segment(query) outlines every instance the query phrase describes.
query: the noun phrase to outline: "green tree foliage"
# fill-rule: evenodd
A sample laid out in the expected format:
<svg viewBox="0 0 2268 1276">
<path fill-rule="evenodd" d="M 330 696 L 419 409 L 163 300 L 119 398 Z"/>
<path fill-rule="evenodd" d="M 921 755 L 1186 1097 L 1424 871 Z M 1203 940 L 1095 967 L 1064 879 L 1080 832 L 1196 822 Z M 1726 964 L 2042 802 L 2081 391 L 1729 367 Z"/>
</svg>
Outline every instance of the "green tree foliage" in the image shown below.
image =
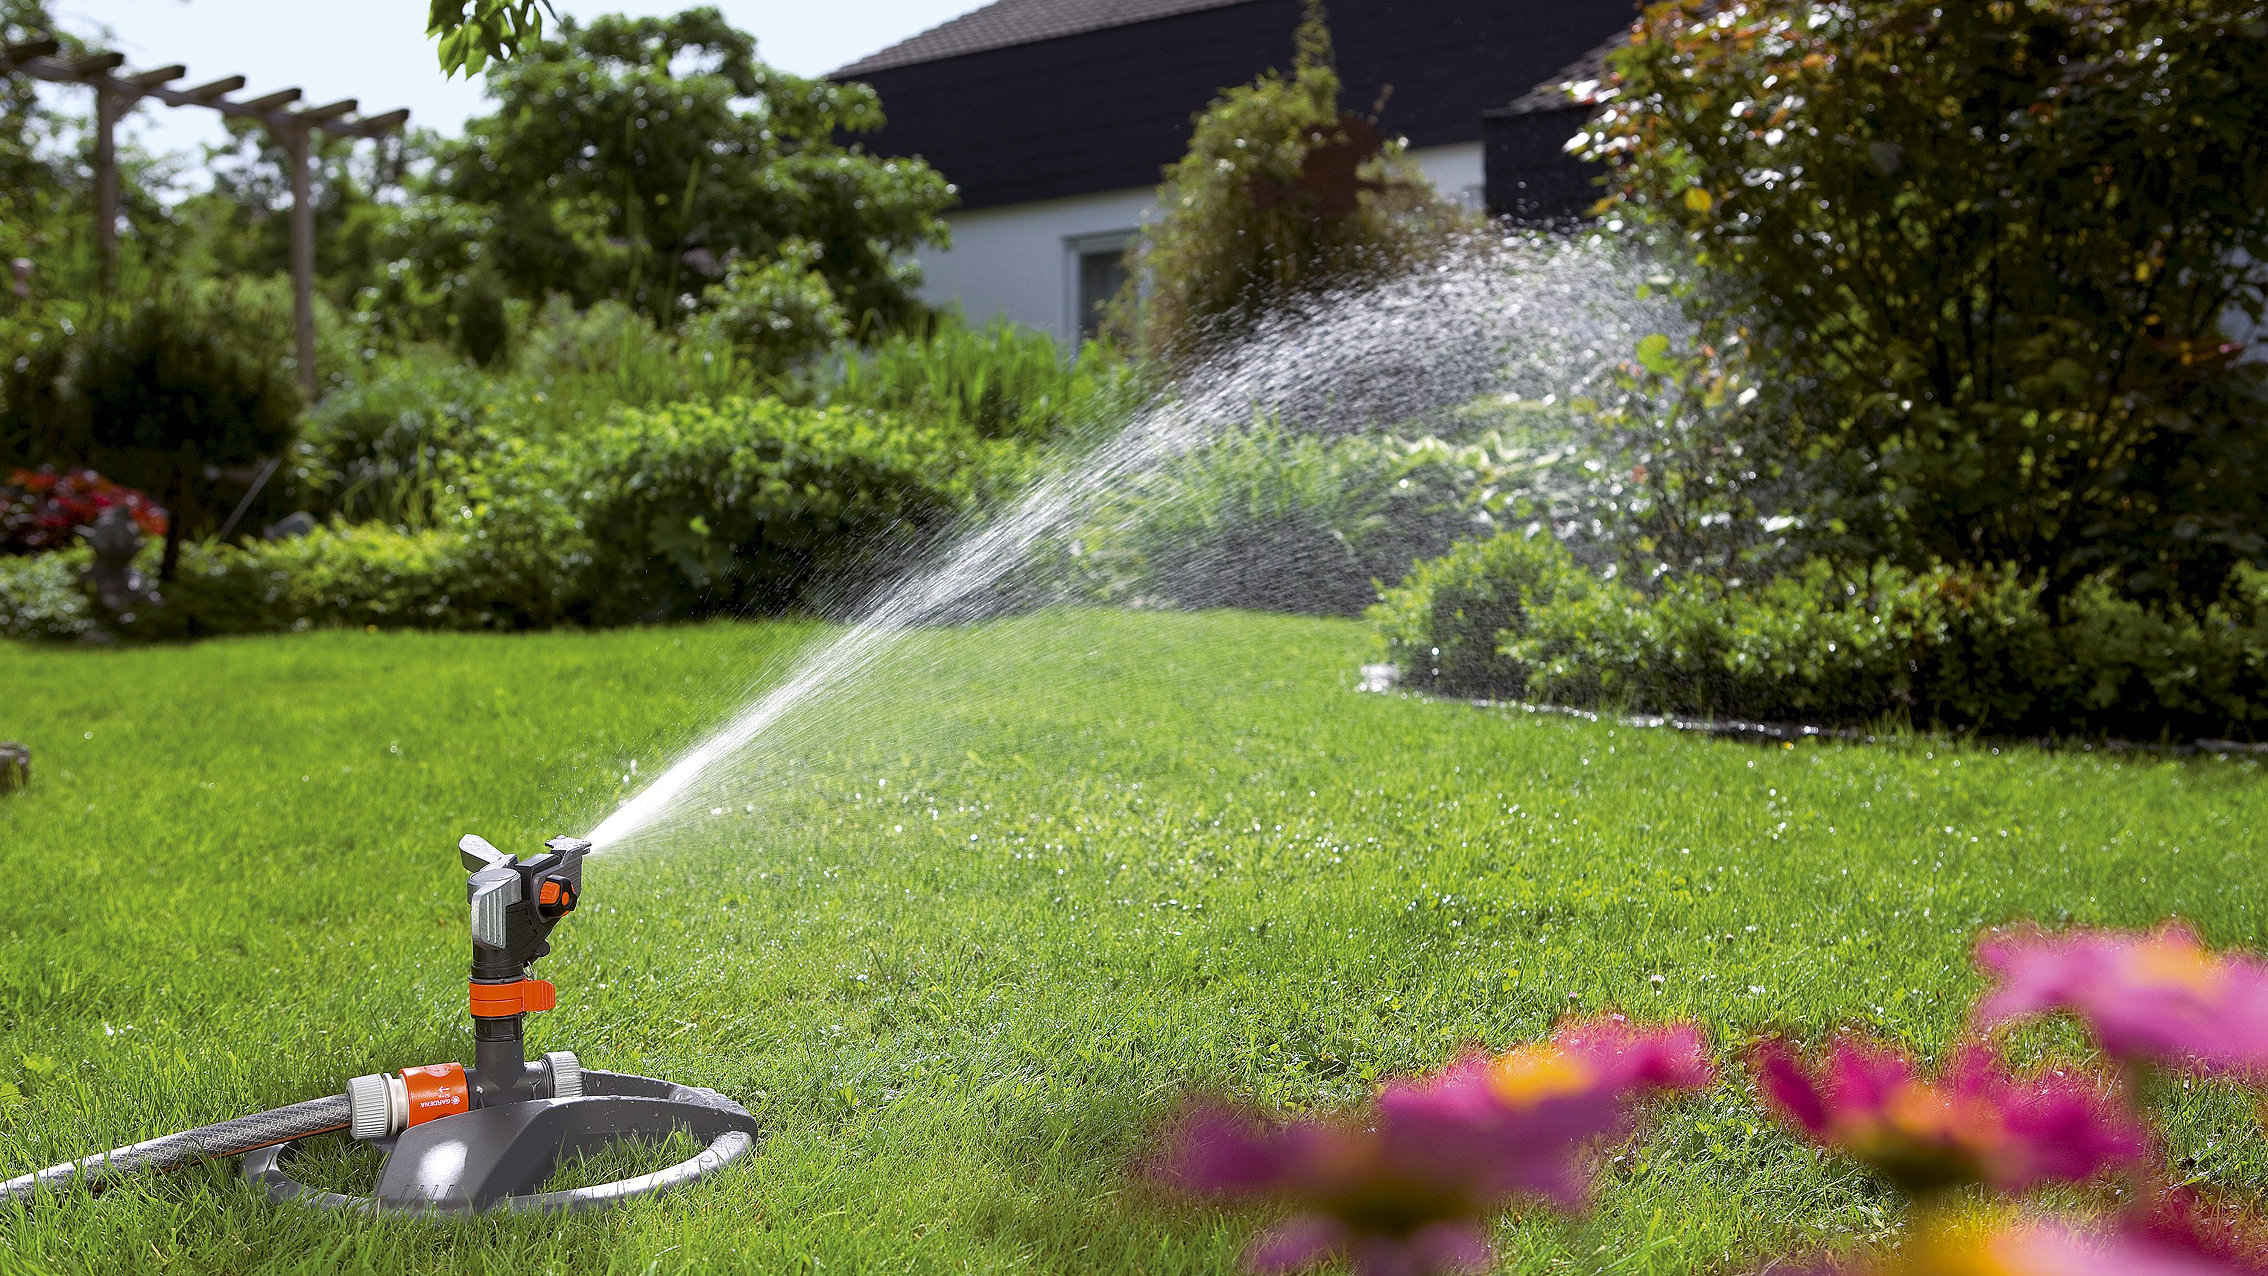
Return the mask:
<svg viewBox="0 0 2268 1276">
<path fill-rule="evenodd" d="M 723 281 L 711 285 L 703 295 L 704 313 L 699 321 L 714 337 L 750 360 L 753 366 L 769 374 L 784 373 L 846 338 L 850 328 L 824 276 L 815 268 L 820 251 L 802 240 L 781 244 L 779 256 L 771 261 L 735 260 Z"/>
<path fill-rule="evenodd" d="M 1340 110 L 1341 84 L 1322 7 L 1313 1 L 1297 35 L 1297 53 L 1290 77 L 1271 70 L 1253 83 L 1225 91 L 1198 117 L 1188 154 L 1168 170 L 1159 198 L 1164 215 L 1140 248 L 1129 283 L 1113 307 L 1112 328 L 1147 354 L 1172 363 L 1187 362 L 1243 334 L 1289 295 L 1391 273 L 1427 251 L 1457 215 L 1436 197 L 1396 140 L 1381 138 L 1369 120 Z"/>
<path fill-rule="evenodd" d="M 546 16 L 554 14 L 548 0 L 430 0 L 427 34 L 436 40 L 439 62 L 444 74 L 477 74 L 490 62 L 511 57 L 524 46 L 540 38 Z"/>
<path fill-rule="evenodd" d="M 320 292 L 340 308 L 351 308 L 361 290 L 383 282 L 388 234 L 412 167 L 421 161 L 427 149 L 426 134 L 373 140 L 336 136 L 319 131 L 311 133 L 310 182 L 314 211 L 317 285 Z M 291 190 L 289 156 L 265 127 L 236 119 L 226 120 L 230 140 L 206 151 L 204 165 L 212 180 L 211 189 L 181 201 L 176 214 L 193 242 L 197 270 L 224 277 L 263 276 L 289 273 Z"/>
<path fill-rule="evenodd" d="M 114 311 L 101 322 L 15 359 L 4 372 L 10 414 L 31 424 L 32 462 L 90 463 L 120 482 L 162 495 L 171 514 L 162 575 L 171 580 L 185 534 L 209 529 L 205 496 L 209 469 L 254 465 L 280 456 L 293 437 L 300 404 L 299 392 L 273 351 L 237 329 L 226 297 L 203 300 L 168 293 Z"/>
<path fill-rule="evenodd" d="M 496 112 L 470 122 L 464 138 L 438 146 L 431 202 L 408 216 L 402 256 L 429 277 L 447 280 L 490 269 L 513 295 L 534 299 L 561 290 L 582 306 L 604 297 L 624 300 L 667 329 L 685 317 L 706 285 L 725 282 L 732 263 L 782 261 L 809 246 L 814 270 L 847 314 L 895 324 L 918 312 L 909 250 L 942 239 L 950 186 L 920 161 L 875 158 L 837 138 L 878 128 L 883 117 L 873 90 L 784 75 L 757 60 L 754 41 L 711 9 L 697 7 L 667 18 L 602 17 L 586 25 L 569 20 L 488 72 Z"/>
<path fill-rule="evenodd" d="M 2268 284 L 2268 7 L 2257 0 L 1859 0 L 1847 2 L 1676 0 L 1654 6 L 1617 64 L 1620 91 L 1588 130 L 1589 153 L 1612 160 L 1607 210 L 1673 243 L 1700 268 L 1689 300 L 1702 328 L 1690 360 L 1657 349 L 1648 366 L 1713 403 L 1762 391 L 1771 410 L 1728 415 L 1727 433 L 1701 449 L 1803 473 L 1813 499 L 1811 526 L 1842 532 L 1864 554 L 1906 563 L 2012 564 L 2056 595 L 2108 567 L 2136 590 L 2211 599 L 2231 562 L 2268 552 L 2268 489 L 2256 480 L 2268 456 L 2268 413 L 2257 364 L 2240 361 L 2225 327 L 2232 312 L 2260 319 Z"/>
</svg>

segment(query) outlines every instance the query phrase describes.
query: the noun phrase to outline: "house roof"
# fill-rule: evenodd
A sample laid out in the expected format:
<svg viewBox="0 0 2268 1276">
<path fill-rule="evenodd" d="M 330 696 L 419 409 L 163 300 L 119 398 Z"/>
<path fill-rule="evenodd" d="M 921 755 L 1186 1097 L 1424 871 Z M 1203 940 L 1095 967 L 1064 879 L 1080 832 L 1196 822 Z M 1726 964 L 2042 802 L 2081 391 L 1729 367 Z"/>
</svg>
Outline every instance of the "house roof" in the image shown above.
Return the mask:
<svg viewBox="0 0 2268 1276">
<path fill-rule="evenodd" d="M 1250 0 L 998 0 L 832 72 L 830 79 L 854 78 L 874 72 L 1149 21 L 1197 11 L 1246 3 Z"/>
<path fill-rule="evenodd" d="M 1627 44 L 1631 33 L 1624 29 L 1512 101 L 1506 109 L 1510 114 L 1525 114 L 1597 106 L 1600 102 L 1599 92 L 1607 75 L 1607 63 L 1612 54 Z"/>
</svg>

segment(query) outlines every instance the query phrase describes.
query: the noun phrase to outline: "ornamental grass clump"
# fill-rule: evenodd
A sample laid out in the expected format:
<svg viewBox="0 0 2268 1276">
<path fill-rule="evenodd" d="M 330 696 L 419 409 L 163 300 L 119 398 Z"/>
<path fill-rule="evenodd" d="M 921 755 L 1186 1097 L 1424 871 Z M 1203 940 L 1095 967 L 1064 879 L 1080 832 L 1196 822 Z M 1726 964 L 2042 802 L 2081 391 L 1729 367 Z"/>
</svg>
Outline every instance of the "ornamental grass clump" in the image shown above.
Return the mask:
<svg viewBox="0 0 2268 1276">
<path fill-rule="evenodd" d="M 1656 1094 L 1705 1087 L 1712 1075 L 1704 1038 L 1690 1025 L 1641 1028 L 1610 1018 L 1568 1024 L 1548 1041 L 1496 1055 L 1470 1054 L 1433 1076 L 1390 1083 L 1370 1108 L 1355 1116 L 1275 1122 L 1215 1104 L 1198 1107 L 1173 1132 L 1158 1175 L 1170 1186 L 1202 1196 L 1273 1201 L 1293 1207 L 1293 1217 L 1255 1242 L 1247 1258 L 1256 1273 L 1289 1272 L 1340 1257 L 1366 1276 L 1414 1276 L 1479 1268 L 1489 1262 L 1488 1220 L 1516 1200 L 1533 1197 L 1570 1211 L 1583 1205 L 1590 1187 L 1586 1153 L 1630 1132 L 1642 1101 Z"/>
</svg>

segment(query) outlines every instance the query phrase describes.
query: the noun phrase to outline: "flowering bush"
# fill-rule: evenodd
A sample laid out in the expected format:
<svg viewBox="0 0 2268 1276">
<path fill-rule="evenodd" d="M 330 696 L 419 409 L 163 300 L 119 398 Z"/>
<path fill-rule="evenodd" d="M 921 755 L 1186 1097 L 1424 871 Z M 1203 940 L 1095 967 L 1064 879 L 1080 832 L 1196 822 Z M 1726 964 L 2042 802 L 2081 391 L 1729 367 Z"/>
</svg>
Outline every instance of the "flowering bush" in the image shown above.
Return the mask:
<svg viewBox="0 0 2268 1276">
<path fill-rule="evenodd" d="M 1258 1272 L 1286 1272 L 1341 1255 L 1367 1276 L 1413 1276 L 1480 1267 L 1489 1257 L 1485 1221 L 1515 1198 L 1534 1195 L 1566 1209 L 1581 1205 L 1588 1192 L 1583 1152 L 1629 1131 L 1637 1102 L 1650 1093 L 1703 1087 L 1711 1077 L 1704 1040 L 1692 1027 L 1636 1029 L 1619 1018 L 1569 1024 L 1547 1042 L 1495 1056 L 1469 1055 L 1433 1077 L 1390 1083 L 1370 1111 L 1346 1120 L 1312 1119 L 1277 1125 L 1213 1105 L 1199 1108 L 1174 1133 L 1160 1175 L 1183 1190 L 1214 1196 L 1270 1198 L 1293 1204 L 1297 1215 L 1254 1245 L 1249 1261 Z"/>
<path fill-rule="evenodd" d="M 62 470 L 13 471 L 0 491 L 0 554 L 31 554 L 75 546 L 79 528 L 90 527 L 108 508 L 123 507 L 145 536 L 164 536 L 168 526 L 168 513 L 142 492 L 116 483 L 88 469 Z"/>
</svg>

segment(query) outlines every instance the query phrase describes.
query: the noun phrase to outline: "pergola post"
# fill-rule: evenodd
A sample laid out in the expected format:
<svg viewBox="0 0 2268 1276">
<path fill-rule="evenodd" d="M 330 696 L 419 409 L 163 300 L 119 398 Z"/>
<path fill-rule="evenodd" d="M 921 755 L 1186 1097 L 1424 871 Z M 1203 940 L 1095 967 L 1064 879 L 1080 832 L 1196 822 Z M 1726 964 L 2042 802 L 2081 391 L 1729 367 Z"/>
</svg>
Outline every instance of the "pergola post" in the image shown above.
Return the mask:
<svg viewBox="0 0 2268 1276">
<path fill-rule="evenodd" d="M 129 102 L 98 84 L 95 89 L 96 123 L 95 150 L 96 234 L 100 271 L 100 290 L 106 296 L 116 288 L 118 269 L 118 226 L 120 190 L 115 141 L 116 126 Z"/>
<path fill-rule="evenodd" d="M 316 391 L 314 291 L 314 213 L 311 177 L 311 137 L 307 127 L 285 123 L 274 126 L 275 135 L 289 158 L 292 201 L 290 213 L 290 257 L 294 295 L 297 374 L 301 386 L 312 401 Z"/>
</svg>

